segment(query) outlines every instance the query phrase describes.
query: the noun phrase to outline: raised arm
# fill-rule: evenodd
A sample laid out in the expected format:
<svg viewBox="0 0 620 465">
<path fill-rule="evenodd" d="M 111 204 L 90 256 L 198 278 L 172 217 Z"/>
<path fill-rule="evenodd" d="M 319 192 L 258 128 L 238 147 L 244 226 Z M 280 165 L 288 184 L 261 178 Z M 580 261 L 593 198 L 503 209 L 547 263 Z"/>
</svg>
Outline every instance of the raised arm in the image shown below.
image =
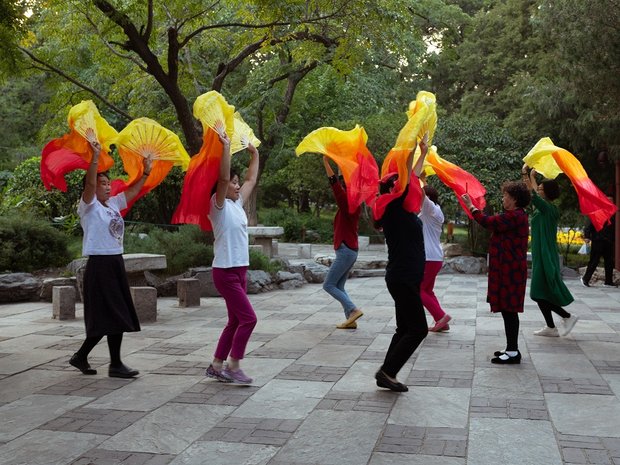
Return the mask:
<svg viewBox="0 0 620 465">
<path fill-rule="evenodd" d="M 143 172 L 142 176 L 135 181 L 125 192 L 125 197 L 127 202 L 130 203 L 139 193 L 151 172 L 152 166 L 152 159 L 148 158 L 143 158 Z"/>
<path fill-rule="evenodd" d="M 424 162 L 428 151 L 428 133 L 425 133 L 422 139 L 419 144 L 421 150 L 421 154 L 413 168 L 413 172 L 416 177 L 419 177 L 422 171 Z M 411 156 L 412 156 L 416 149 L 413 149 Z"/>
<path fill-rule="evenodd" d="M 523 182 L 525 183 L 529 190 L 534 191 L 532 192 L 537 192 L 538 186 L 536 179 L 536 169 L 531 169 L 528 176 L 528 165 L 524 164 L 521 171 L 522 177 Z"/>
<path fill-rule="evenodd" d="M 252 144 L 248 144 L 248 150 L 251 155 L 250 161 L 243 184 L 240 189 L 240 193 L 245 202 L 248 199 L 256 185 L 259 165 L 259 153 L 257 149 Z"/>
<path fill-rule="evenodd" d="M 230 140 L 223 127 L 221 127 L 217 132 L 220 140 L 223 145 L 216 191 L 216 205 L 219 209 L 223 207 L 230 181 L 231 154 L 230 153 Z"/>
<path fill-rule="evenodd" d="M 329 158 L 327 156 L 323 156 L 323 162 L 326 172 L 327 176 L 331 178 L 335 174 L 329 162 Z"/>
<path fill-rule="evenodd" d="M 96 195 L 97 183 L 98 157 L 99 158 L 101 147 L 100 143 L 98 142 L 92 129 L 88 129 L 86 132 L 86 136 L 92 152 L 92 156 L 91 161 L 86 173 L 86 180 L 82 196 L 83 201 L 88 204 L 90 204 Z"/>
</svg>

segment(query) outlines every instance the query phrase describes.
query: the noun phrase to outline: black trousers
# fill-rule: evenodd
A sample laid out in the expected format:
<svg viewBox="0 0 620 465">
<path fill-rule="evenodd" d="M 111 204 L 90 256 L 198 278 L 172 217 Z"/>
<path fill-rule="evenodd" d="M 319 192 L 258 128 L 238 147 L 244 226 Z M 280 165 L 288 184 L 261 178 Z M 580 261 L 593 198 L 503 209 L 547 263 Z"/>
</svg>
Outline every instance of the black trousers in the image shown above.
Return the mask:
<svg viewBox="0 0 620 465">
<path fill-rule="evenodd" d="M 590 280 L 599 263 L 600 259 L 603 257 L 605 273 L 605 284 L 613 285 L 614 251 L 614 244 L 611 242 L 603 240 L 595 240 L 591 242 L 591 251 L 589 260 L 586 271 L 583 277 L 584 282 L 589 283 Z"/>
<path fill-rule="evenodd" d="M 396 331 L 393 336 L 382 367 L 382 371 L 391 377 L 395 377 L 420 344 L 428 334 L 428 327 L 424 310 L 420 296 L 420 290 L 419 283 L 386 281 L 388 290 L 395 302 Z"/>
<path fill-rule="evenodd" d="M 557 314 L 562 318 L 566 318 L 570 317 L 570 313 L 569 313 L 561 307 L 549 301 L 542 299 L 533 299 L 538 305 L 545 320 L 547 327 L 554 328 L 555 326 L 553 318 L 552 313 L 553 312 Z"/>
<path fill-rule="evenodd" d="M 519 314 L 516 312 L 501 312 L 504 322 L 505 331 L 507 343 L 505 351 L 518 351 L 518 342 L 519 324 L 520 326 L 519 318 Z"/>
</svg>

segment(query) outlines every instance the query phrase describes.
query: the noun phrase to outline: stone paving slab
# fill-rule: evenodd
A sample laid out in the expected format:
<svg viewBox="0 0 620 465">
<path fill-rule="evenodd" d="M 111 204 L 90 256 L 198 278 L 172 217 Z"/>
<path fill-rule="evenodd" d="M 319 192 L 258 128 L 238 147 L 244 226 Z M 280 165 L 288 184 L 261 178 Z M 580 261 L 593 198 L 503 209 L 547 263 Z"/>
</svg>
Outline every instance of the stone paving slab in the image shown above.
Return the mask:
<svg viewBox="0 0 620 465">
<path fill-rule="evenodd" d="M 532 334 L 544 324 L 536 305 L 527 298 L 519 339 L 523 360 L 518 366 L 496 366 L 489 363 L 493 351 L 505 348 L 502 317 L 491 314 L 485 301 L 486 276 L 438 275 L 436 293 L 452 318 L 449 332 L 430 334 L 398 376 L 411 388 L 400 394 L 377 388 L 373 380 L 394 332 L 393 302 L 381 277 L 349 279 L 346 287 L 365 312 L 356 330 L 339 330 L 334 326 L 345 319 L 341 307 L 317 285 L 250 296 L 259 320 L 242 366 L 255 379 L 251 387 L 225 384 L 203 377 L 226 319 L 226 308 L 221 298 L 202 298 L 200 308 L 179 308 L 177 298 L 158 298 L 158 321 L 144 326 L 142 331 L 124 336 L 123 360 L 142 372 L 135 380 L 108 378 L 108 346 L 102 341 L 88 359 L 99 374 L 85 377 L 67 363 L 83 339 L 82 307 L 78 304 L 76 321 L 52 321 L 50 303 L 24 303 L 0 305 L 0 464 L 156 465 L 209 464 L 309 465 L 313 464 L 400 465 L 620 464 L 620 290 L 598 287 L 584 288 L 576 279 L 565 281 L 576 299 L 567 309 L 581 318 L 569 337 L 543 338 Z M 384 249 L 361 253 L 381 255 Z"/>
</svg>

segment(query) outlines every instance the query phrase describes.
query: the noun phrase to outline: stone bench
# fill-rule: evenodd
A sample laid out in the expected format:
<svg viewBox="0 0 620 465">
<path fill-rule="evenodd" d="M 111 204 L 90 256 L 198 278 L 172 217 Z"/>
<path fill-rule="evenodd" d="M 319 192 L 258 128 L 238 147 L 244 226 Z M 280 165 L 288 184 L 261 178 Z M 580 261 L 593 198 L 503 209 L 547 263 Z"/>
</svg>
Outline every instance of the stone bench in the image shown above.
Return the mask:
<svg viewBox="0 0 620 465">
<path fill-rule="evenodd" d="M 130 290 L 131 295 L 138 318 L 140 323 L 153 322 L 157 321 L 157 289 L 149 286 L 142 286 L 138 287 L 131 287 Z"/>
<path fill-rule="evenodd" d="M 159 254 L 153 254 L 136 253 L 132 254 L 123 254 L 125 268 L 130 286 L 140 287 L 148 285 L 143 272 L 153 270 L 166 269 L 167 265 L 166 256 Z M 87 258 L 83 258 L 72 261 L 67 268 L 77 277 L 77 285 L 81 300 L 83 301 L 83 280 L 85 268 L 87 262 Z"/>
<path fill-rule="evenodd" d="M 274 226 L 255 226 L 247 228 L 249 237 L 253 240 L 254 244 L 262 246 L 263 253 L 271 259 L 274 255 L 273 240 L 279 238 L 284 234 L 284 230 L 282 227 Z"/>
<path fill-rule="evenodd" d="M 55 286 L 52 290 L 52 309 L 53 307 L 52 319 L 67 320 L 75 319 L 76 289 L 72 286 Z"/>
<path fill-rule="evenodd" d="M 191 307 L 200 306 L 201 288 L 199 279 L 195 278 L 184 278 L 177 281 L 177 293 L 179 301 L 179 307 Z"/>
</svg>

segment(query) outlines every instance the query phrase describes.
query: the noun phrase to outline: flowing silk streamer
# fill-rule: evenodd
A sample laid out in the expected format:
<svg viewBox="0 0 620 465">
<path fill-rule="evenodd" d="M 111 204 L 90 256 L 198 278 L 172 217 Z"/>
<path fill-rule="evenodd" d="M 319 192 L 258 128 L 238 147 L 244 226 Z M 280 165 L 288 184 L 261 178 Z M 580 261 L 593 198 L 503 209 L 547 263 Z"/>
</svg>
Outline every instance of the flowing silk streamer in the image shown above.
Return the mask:
<svg viewBox="0 0 620 465">
<path fill-rule="evenodd" d="M 184 171 L 188 168 L 190 158 L 177 135 L 171 131 L 165 128 L 155 121 L 147 118 L 139 118 L 129 123 L 118 135 L 115 142 L 118 148 L 125 172 L 128 174 L 128 181 L 113 180 L 111 194 L 115 195 L 125 190 L 140 178 L 143 174 L 143 158 L 149 158 L 153 160 L 150 174 L 139 192 L 136 196 L 121 213 L 124 217 L 135 202 L 160 184 L 174 165 L 181 166 Z"/>
<path fill-rule="evenodd" d="M 53 186 L 64 192 L 68 189 L 64 175 L 77 169 L 88 170 L 92 156 L 90 145 L 86 137 L 86 131 L 91 128 L 102 147 L 98 162 L 98 172 L 103 172 L 109 170 L 115 162 L 108 154 L 110 147 L 117 135 L 116 130 L 110 126 L 100 114 L 92 101 L 86 100 L 72 107 L 69 112 L 68 117 L 69 133 L 60 138 L 54 139 L 43 147 L 40 171 L 42 181 L 46 189 L 50 190 Z"/>
<path fill-rule="evenodd" d="M 366 146 L 368 136 L 362 127 L 357 126 L 349 131 L 344 131 L 331 127 L 320 128 L 307 135 L 296 148 L 297 156 L 309 152 L 323 154 L 335 162 L 338 166 L 345 182 L 350 213 L 354 212 L 363 201 L 370 205 L 376 197 L 378 186 L 378 167 L 374 158 Z"/>
<path fill-rule="evenodd" d="M 373 217 L 377 220 L 382 217 L 386 207 L 390 202 L 401 195 L 409 182 L 408 177 L 410 167 L 406 166 L 409 155 L 415 148 L 413 162 L 414 166 L 421 153 L 417 144 L 427 133 L 429 146 L 435 131 L 437 122 L 436 107 L 436 100 L 434 94 L 424 91 L 419 91 L 415 101 L 410 102 L 407 114 L 408 120 L 398 135 L 395 145 L 387 155 L 382 165 L 381 174 L 382 179 L 393 173 L 398 173 L 398 179 L 391 193 L 381 195 L 373 205 Z M 423 196 L 421 187 L 419 182 L 413 182 L 410 187 L 403 207 L 408 211 L 417 213 L 420 209 Z"/>
<path fill-rule="evenodd" d="M 424 134 L 429 133 L 428 145 L 430 146 L 436 127 L 437 121 L 435 97 L 431 92 L 421 91 L 417 95 L 415 101 L 410 102 L 408 111 L 407 112 L 408 120 L 401 130 L 398 136 L 395 144 L 386 157 L 382 165 L 381 174 L 382 178 L 389 172 L 397 171 L 399 175 L 399 192 L 403 191 L 407 184 L 408 167 L 405 165 L 411 151 L 416 149 L 413 164 L 417 160 L 421 153 L 418 147 L 416 148 L 417 142 L 423 138 Z"/>
<path fill-rule="evenodd" d="M 223 96 L 215 91 L 211 91 L 198 97 L 194 104 L 193 112 L 195 117 L 201 121 L 203 128 L 203 143 L 199 153 L 192 158 L 184 179 L 180 202 L 173 215 L 171 223 L 176 224 L 197 224 L 204 231 L 212 231 L 212 226 L 208 216 L 210 209 L 211 192 L 215 186 L 219 177 L 219 171 L 223 146 L 218 137 L 217 130 L 224 129 L 228 135 L 234 137 L 234 107 L 228 104 Z"/>
<path fill-rule="evenodd" d="M 437 153 L 436 147 L 432 146 L 429 151 L 425 160 L 424 172 L 429 176 L 435 174 L 447 186 L 452 189 L 455 194 L 458 201 L 467 215 L 472 218 L 471 213 L 461 199 L 461 195 L 468 193 L 474 206 L 482 211 L 486 205 L 485 195 L 486 190 L 476 177 L 458 166 L 440 157 Z"/>
<path fill-rule="evenodd" d="M 550 138 L 546 137 L 541 139 L 522 160 L 547 178 L 554 179 L 560 173 L 564 173 L 570 180 L 577 193 L 581 213 L 588 216 L 597 231 L 603 228 L 617 210 L 617 206 L 607 198 L 603 192 L 592 182 L 581 164 L 574 155 L 566 150 L 554 145 Z"/>
</svg>

